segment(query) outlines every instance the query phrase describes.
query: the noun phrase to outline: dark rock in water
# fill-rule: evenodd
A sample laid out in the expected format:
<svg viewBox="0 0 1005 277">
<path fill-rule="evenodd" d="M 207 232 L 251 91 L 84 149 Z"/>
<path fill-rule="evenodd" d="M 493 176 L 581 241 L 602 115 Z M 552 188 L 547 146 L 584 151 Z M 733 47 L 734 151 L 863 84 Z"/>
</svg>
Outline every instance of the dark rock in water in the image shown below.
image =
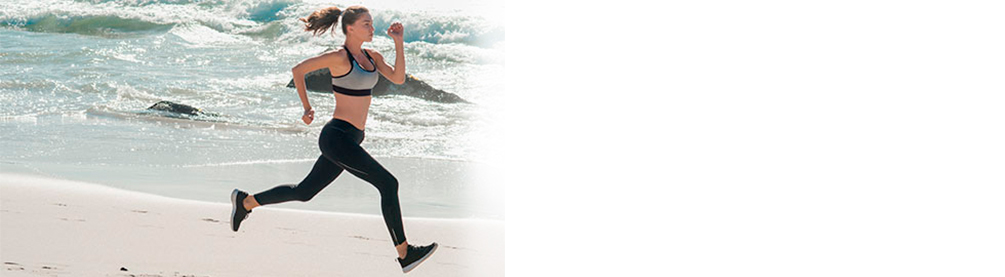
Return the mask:
<svg viewBox="0 0 1005 277">
<path fill-rule="evenodd" d="M 331 74 L 329 69 L 326 68 L 307 73 L 305 76 L 306 83 L 306 89 L 310 91 L 328 93 L 332 92 Z M 290 88 L 295 88 L 294 80 L 292 78 L 286 87 Z"/>
<path fill-rule="evenodd" d="M 378 77 L 378 82 L 372 91 L 372 96 L 395 95 L 403 95 L 415 97 L 426 100 L 444 103 L 470 103 L 458 95 L 434 88 L 426 83 L 408 74 L 404 83 L 400 85 L 394 84 L 382 77 Z M 332 93 L 331 74 L 329 70 L 326 68 L 307 73 L 305 77 L 307 90 L 317 92 L 328 93 Z M 295 88 L 293 80 L 291 80 L 286 87 Z"/>
<path fill-rule="evenodd" d="M 178 103 L 170 101 L 159 101 L 146 109 L 152 109 L 161 110 L 178 113 L 193 115 L 198 115 L 202 113 L 202 110 L 197 107 L 185 104 Z"/>
<path fill-rule="evenodd" d="M 160 101 L 149 107 L 148 110 L 155 110 L 168 112 L 187 115 L 191 115 L 195 116 L 202 115 L 216 116 L 216 114 L 203 112 L 201 109 L 191 106 L 183 104 L 176 103 L 168 101 Z"/>
<path fill-rule="evenodd" d="M 469 103 L 466 100 L 455 94 L 434 88 L 425 82 L 418 79 L 411 75 L 407 75 L 404 83 L 400 85 L 395 84 L 383 78 L 379 79 L 373 90 L 373 94 L 377 96 L 386 95 L 404 95 L 416 97 L 431 101 L 445 103 Z"/>
</svg>

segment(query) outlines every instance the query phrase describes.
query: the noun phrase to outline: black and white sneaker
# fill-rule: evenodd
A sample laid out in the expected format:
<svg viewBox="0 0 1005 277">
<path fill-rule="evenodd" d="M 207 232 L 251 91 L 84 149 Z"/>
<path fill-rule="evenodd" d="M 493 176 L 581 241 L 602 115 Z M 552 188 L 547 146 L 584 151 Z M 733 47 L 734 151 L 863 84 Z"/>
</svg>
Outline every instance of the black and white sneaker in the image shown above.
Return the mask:
<svg viewBox="0 0 1005 277">
<path fill-rule="evenodd" d="M 244 199 L 249 195 L 241 190 L 235 189 L 232 193 L 231 198 L 233 206 L 231 218 L 232 231 L 236 232 L 237 231 L 241 223 L 247 216 L 251 211 L 245 209 L 243 203 Z"/>
<path fill-rule="evenodd" d="M 408 245 L 407 248 L 406 256 L 404 259 L 396 258 L 401 266 L 404 273 L 408 273 L 424 261 L 430 257 L 437 248 L 438 244 L 434 242 L 430 245 L 426 246 L 418 246 Z"/>
</svg>

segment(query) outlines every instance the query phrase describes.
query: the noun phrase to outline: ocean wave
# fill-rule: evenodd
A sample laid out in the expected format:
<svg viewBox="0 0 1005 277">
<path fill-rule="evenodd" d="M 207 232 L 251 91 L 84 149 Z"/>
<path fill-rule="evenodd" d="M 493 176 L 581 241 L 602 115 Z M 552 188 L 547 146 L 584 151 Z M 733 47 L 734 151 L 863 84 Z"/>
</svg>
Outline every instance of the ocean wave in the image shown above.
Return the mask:
<svg viewBox="0 0 1005 277">
<path fill-rule="evenodd" d="M 203 25 L 195 24 L 181 24 L 171 29 L 169 33 L 187 42 L 194 47 L 203 47 L 212 45 L 235 44 L 245 44 L 254 42 L 251 39 L 245 36 L 229 34 L 213 29 Z"/>
<path fill-rule="evenodd" d="M 102 36 L 113 36 L 146 32 L 165 33 L 181 25 L 191 29 L 193 25 L 201 25 L 224 34 L 286 42 L 308 42 L 312 40 L 311 35 L 303 30 L 303 24 L 299 19 L 326 5 L 289 0 L 200 1 L 140 0 L 84 1 L 48 0 L 25 3 L 0 3 L 0 26 L 14 27 L 33 32 L 56 33 L 72 33 Z M 436 14 L 428 12 L 385 10 L 371 10 L 377 35 L 385 36 L 385 31 L 394 21 L 405 24 L 404 42 L 424 42 L 436 44 L 454 43 L 484 47 L 490 47 L 504 40 L 504 28 L 480 17 L 451 14 Z M 334 35 L 339 38 L 344 37 L 337 28 Z"/>
<path fill-rule="evenodd" d="M 211 4 L 214 2 L 220 2 L 218 1 L 187 0 L 77 0 L 73 2 L 78 2 L 94 4 L 107 4 L 112 3 L 125 6 L 145 6 L 155 4 L 182 4 L 205 3 Z"/>
<path fill-rule="evenodd" d="M 254 27 L 249 28 L 235 32 L 238 34 L 246 36 L 253 38 L 270 39 L 275 39 L 281 36 L 286 33 L 287 29 L 284 25 L 279 22 L 269 22 L 269 23 Z"/>
<path fill-rule="evenodd" d="M 249 10 L 258 6 L 227 5 L 204 2 L 199 3 L 183 1 L 146 1 L 142 2 L 132 1 L 101 1 L 85 2 L 58 0 L 44 0 L 25 3 L 0 3 L 0 26 L 7 26 L 35 32 L 74 33 L 89 35 L 115 35 L 151 31 L 163 33 L 178 25 L 199 24 L 219 31 L 228 32 L 254 27 L 257 23 L 246 18 Z M 262 1 L 252 1 L 258 3 Z"/>
<path fill-rule="evenodd" d="M 73 33 L 89 35 L 107 36 L 126 33 L 153 31 L 165 31 L 170 29 L 174 24 L 162 24 L 134 18 L 127 18 L 111 15 L 85 16 L 76 16 L 53 14 L 46 14 L 41 16 L 15 19 L 7 19 L 0 21 L 0 26 L 7 26 L 18 27 L 30 32 L 57 33 Z"/>
<path fill-rule="evenodd" d="M 491 49 L 465 45 L 461 44 L 435 44 L 423 42 L 416 42 L 408 45 L 407 50 L 411 54 L 433 61 L 441 61 L 461 63 L 482 64 L 500 64 L 504 62 L 505 58 L 498 49 Z"/>
<path fill-rule="evenodd" d="M 403 12 L 390 10 L 392 11 L 376 11 L 371 13 L 374 19 L 374 27 L 377 33 L 383 34 L 390 25 L 395 22 L 400 22 L 406 27 L 403 36 L 405 42 L 425 42 L 437 44 L 456 43 L 486 47 L 490 47 L 504 39 L 505 33 L 503 27 L 490 25 L 487 21 L 481 18 L 472 16 L 439 15 L 422 12 Z"/>
<path fill-rule="evenodd" d="M 295 4 L 294 1 L 277 1 L 267 1 L 252 3 L 249 7 L 245 9 L 247 13 L 246 17 L 250 20 L 257 22 L 270 22 L 287 18 L 281 11 Z"/>
</svg>

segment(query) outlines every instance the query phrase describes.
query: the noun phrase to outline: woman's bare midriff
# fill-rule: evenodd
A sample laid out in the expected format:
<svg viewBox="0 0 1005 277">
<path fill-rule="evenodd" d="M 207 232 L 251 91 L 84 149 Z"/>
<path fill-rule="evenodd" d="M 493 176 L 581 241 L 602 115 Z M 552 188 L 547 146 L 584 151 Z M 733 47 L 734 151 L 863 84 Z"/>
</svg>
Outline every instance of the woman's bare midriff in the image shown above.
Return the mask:
<svg viewBox="0 0 1005 277">
<path fill-rule="evenodd" d="M 372 96 L 351 96 L 333 92 L 336 102 L 336 106 L 334 111 L 333 118 L 343 120 L 348 122 L 360 130 L 365 130 L 365 125 Z"/>
</svg>

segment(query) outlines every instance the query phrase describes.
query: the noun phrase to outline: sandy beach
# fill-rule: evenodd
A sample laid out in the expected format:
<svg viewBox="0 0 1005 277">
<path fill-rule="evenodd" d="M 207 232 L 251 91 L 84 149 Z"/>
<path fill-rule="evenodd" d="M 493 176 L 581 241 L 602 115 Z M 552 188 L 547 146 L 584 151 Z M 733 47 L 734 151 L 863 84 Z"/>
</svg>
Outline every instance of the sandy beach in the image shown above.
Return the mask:
<svg viewBox="0 0 1005 277">
<path fill-rule="evenodd" d="M 0 178 L 0 258 L 3 276 L 402 276 L 402 272 L 382 220 L 379 216 L 296 210 L 268 207 L 256 209 L 243 224 L 239 232 L 231 232 L 229 225 L 230 204 L 177 199 L 119 189 L 95 184 L 4 173 Z M 433 256 L 407 276 L 504 276 L 504 229 L 502 221 L 466 219 L 431 219 L 406 217 L 404 221 L 409 242 L 418 244 L 439 243 L 440 247 Z"/>
</svg>

